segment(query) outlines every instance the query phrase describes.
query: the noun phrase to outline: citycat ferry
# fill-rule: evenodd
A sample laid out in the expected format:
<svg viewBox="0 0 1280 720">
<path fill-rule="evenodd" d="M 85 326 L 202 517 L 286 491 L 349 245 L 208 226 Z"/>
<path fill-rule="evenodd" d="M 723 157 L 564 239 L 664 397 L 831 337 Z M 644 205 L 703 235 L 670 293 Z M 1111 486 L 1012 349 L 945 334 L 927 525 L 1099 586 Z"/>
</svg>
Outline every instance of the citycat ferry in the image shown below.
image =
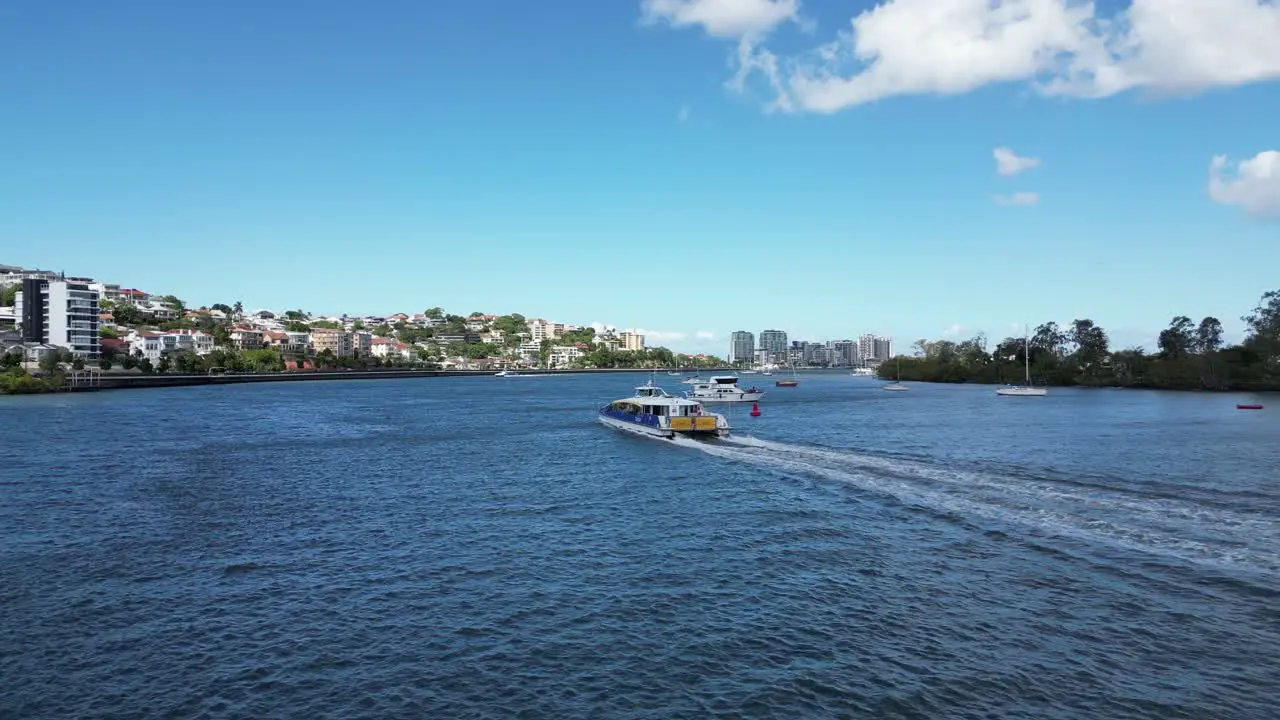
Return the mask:
<svg viewBox="0 0 1280 720">
<path fill-rule="evenodd" d="M 661 388 L 651 383 L 636 388 L 635 396 L 615 401 L 599 409 L 599 418 L 603 424 L 617 429 L 648 436 L 670 439 L 678 435 L 700 437 L 727 437 L 732 429 L 723 415 L 704 411 L 702 404 L 696 401 L 669 395 Z"/>
</svg>

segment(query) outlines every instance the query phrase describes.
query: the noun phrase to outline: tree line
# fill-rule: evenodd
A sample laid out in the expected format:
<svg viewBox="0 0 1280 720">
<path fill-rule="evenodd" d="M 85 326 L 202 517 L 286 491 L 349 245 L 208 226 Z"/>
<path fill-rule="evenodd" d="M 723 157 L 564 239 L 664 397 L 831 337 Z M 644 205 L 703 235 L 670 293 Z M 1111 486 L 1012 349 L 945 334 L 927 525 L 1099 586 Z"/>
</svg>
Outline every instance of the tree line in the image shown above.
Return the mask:
<svg viewBox="0 0 1280 720">
<path fill-rule="evenodd" d="M 1088 386 L 1139 387 L 1165 389 L 1280 390 L 1280 291 L 1266 292 L 1252 311 L 1241 318 L 1247 326 L 1246 338 L 1238 344 L 1224 345 L 1222 324 L 1216 317 L 1205 317 L 1198 322 L 1185 315 L 1176 316 L 1156 338 L 1157 352 L 1151 353 L 1140 347 L 1112 350 L 1107 332 L 1090 319 L 1076 319 L 1064 328 L 1051 321 L 1037 327 L 1027 343 L 1023 338 L 1007 337 L 988 352 L 986 336 L 979 334 L 961 342 L 916 340 L 912 356 L 899 356 L 879 366 L 879 377 L 926 382 L 1021 383 L 1024 379 L 1024 364 L 1029 356 L 1033 384 L 1064 386 Z"/>
</svg>

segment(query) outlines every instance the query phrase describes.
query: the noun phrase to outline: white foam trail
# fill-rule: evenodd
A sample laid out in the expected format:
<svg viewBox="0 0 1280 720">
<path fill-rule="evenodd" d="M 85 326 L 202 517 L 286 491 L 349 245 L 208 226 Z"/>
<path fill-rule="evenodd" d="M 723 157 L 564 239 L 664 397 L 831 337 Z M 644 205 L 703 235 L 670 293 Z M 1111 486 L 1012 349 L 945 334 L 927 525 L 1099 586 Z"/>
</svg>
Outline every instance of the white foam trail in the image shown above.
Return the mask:
<svg viewBox="0 0 1280 720">
<path fill-rule="evenodd" d="M 967 517 L 983 517 L 1034 529 L 1040 532 L 1169 556 L 1200 564 L 1225 565 L 1269 574 L 1280 573 L 1280 557 L 1275 549 L 1280 542 L 1280 522 L 1180 500 L 1152 499 L 1117 491 L 1089 491 L 1049 482 L 950 468 L 912 461 L 841 450 L 784 443 L 748 437 L 734 437 L 712 444 L 689 441 L 679 443 L 716 457 L 755 465 L 788 474 L 818 476 L 896 498 L 901 502 Z"/>
</svg>

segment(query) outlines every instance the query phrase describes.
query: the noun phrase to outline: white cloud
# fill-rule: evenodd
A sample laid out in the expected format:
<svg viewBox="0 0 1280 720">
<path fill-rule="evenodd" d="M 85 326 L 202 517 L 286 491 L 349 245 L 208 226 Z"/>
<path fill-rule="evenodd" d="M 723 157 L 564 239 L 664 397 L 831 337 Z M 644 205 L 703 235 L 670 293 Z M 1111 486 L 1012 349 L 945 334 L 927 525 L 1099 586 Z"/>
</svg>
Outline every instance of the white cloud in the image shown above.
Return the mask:
<svg viewBox="0 0 1280 720">
<path fill-rule="evenodd" d="M 998 174 L 1004 176 L 1012 176 L 1040 166 L 1040 158 L 1019 156 L 1012 150 L 1006 147 L 998 147 L 993 150 L 993 154 L 997 167 Z"/>
<path fill-rule="evenodd" d="M 798 2 L 752 0 L 642 0 L 642 13 L 651 21 L 662 19 L 677 27 L 700 25 L 709 35 L 739 39 L 737 71 L 730 85 L 742 89 L 747 76 L 759 73 L 775 94 L 769 109 L 831 112 L 898 95 L 957 95 L 994 83 L 1029 82 L 1042 94 L 1098 98 L 1137 88 L 1170 95 L 1280 79 L 1280 5 L 1270 0 L 1131 0 L 1125 8 L 1106 15 L 1097 11 L 1097 3 L 1068 0 L 888 0 L 853 17 L 850 27 L 833 41 L 795 57 L 783 57 L 760 45 L 758 39 L 781 23 L 798 18 Z"/>
<path fill-rule="evenodd" d="M 785 22 L 798 20 L 799 0 L 641 0 L 642 21 L 651 24 L 664 22 L 676 28 L 699 26 L 709 35 L 728 38 L 754 37 L 764 35 Z"/>
<path fill-rule="evenodd" d="M 943 332 L 943 337 L 958 337 L 964 330 L 964 326 L 960 324 L 953 324 Z"/>
<path fill-rule="evenodd" d="M 666 342 L 683 340 L 688 337 L 686 333 L 682 332 L 654 330 L 639 328 L 629 330 L 629 332 L 637 333 L 645 336 L 647 343 L 652 344 L 656 342 Z"/>
<path fill-rule="evenodd" d="M 708 331 L 704 331 L 700 330 L 695 333 L 695 338 L 699 340 L 715 340 L 716 337 L 714 333 Z"/>
<path fill-rule="evenodd" d="M 994 200 L 998 205 L 1005 206 L 1029 206 L 1038 204 L 1040 197 L 1036 192 L 1016 192 L 1009 195 L 998 195 L 994 196 Z"/>
<path fill-rule="evenodd" d="M 1226 156 L 1217 156 L 1211 161 L 1208 191 L 1211 199 L 1219 204 L 1236 205 L 1253 214 L 1280 216 L 1280 151 L 1265 151 L 1231 166 Z"/>
</svg>

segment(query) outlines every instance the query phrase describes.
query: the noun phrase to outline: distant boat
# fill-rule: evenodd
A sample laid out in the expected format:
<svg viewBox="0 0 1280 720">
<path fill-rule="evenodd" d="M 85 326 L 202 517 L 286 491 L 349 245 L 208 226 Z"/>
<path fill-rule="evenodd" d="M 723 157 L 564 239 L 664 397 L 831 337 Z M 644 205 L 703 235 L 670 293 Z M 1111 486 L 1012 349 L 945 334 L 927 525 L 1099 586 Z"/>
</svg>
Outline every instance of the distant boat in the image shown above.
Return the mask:
<svg viewBox="0 0 1280 720">
<path fill-rule="evenodd" d="M 856 377 L 874 377 L 874 372 L 870 368 L 864 367 L 857 367 L 849 374 Z"/>
<path fill-rule="evenodd" d="M 753 402 L 758 400 L 765 394 L 763 390 L 753 387 L 744 390 L 736 385 L 737 376 L 713 376 L 706 382 L 701 382 L 694 384 L 692 390 L 685 392 L 687 398 L 704 402 Z"/>
<path fill-rule="evenodd" d="M 775 381 L 775 387 L 785 387 L 792 388 L 798 386 L 798 378 L 793 364 L 790 368 L 792 376 L 790 379 L 782 379 Z"/>
<path fill-rule="evenodd" d="M 900 382 L 900 357 L 897 361 L 897 379 L 894 383 L 888 384 L 882 387 L 883 390 L 888 391 L 900 392 L 909 390 L 909 388 Z"/>
<path fill-rule="evenodd" d="M 996 389 L 997 394 L 1003 396 L 1028 397 L 1038 397 L 1047 395 L 1047 387 L 1032 387 L 1029 369 L 1029 328 L 1024 334 L 1024 356 L 1026 385 L 1020 386 L 1011 384 Z"/>
</svg>

